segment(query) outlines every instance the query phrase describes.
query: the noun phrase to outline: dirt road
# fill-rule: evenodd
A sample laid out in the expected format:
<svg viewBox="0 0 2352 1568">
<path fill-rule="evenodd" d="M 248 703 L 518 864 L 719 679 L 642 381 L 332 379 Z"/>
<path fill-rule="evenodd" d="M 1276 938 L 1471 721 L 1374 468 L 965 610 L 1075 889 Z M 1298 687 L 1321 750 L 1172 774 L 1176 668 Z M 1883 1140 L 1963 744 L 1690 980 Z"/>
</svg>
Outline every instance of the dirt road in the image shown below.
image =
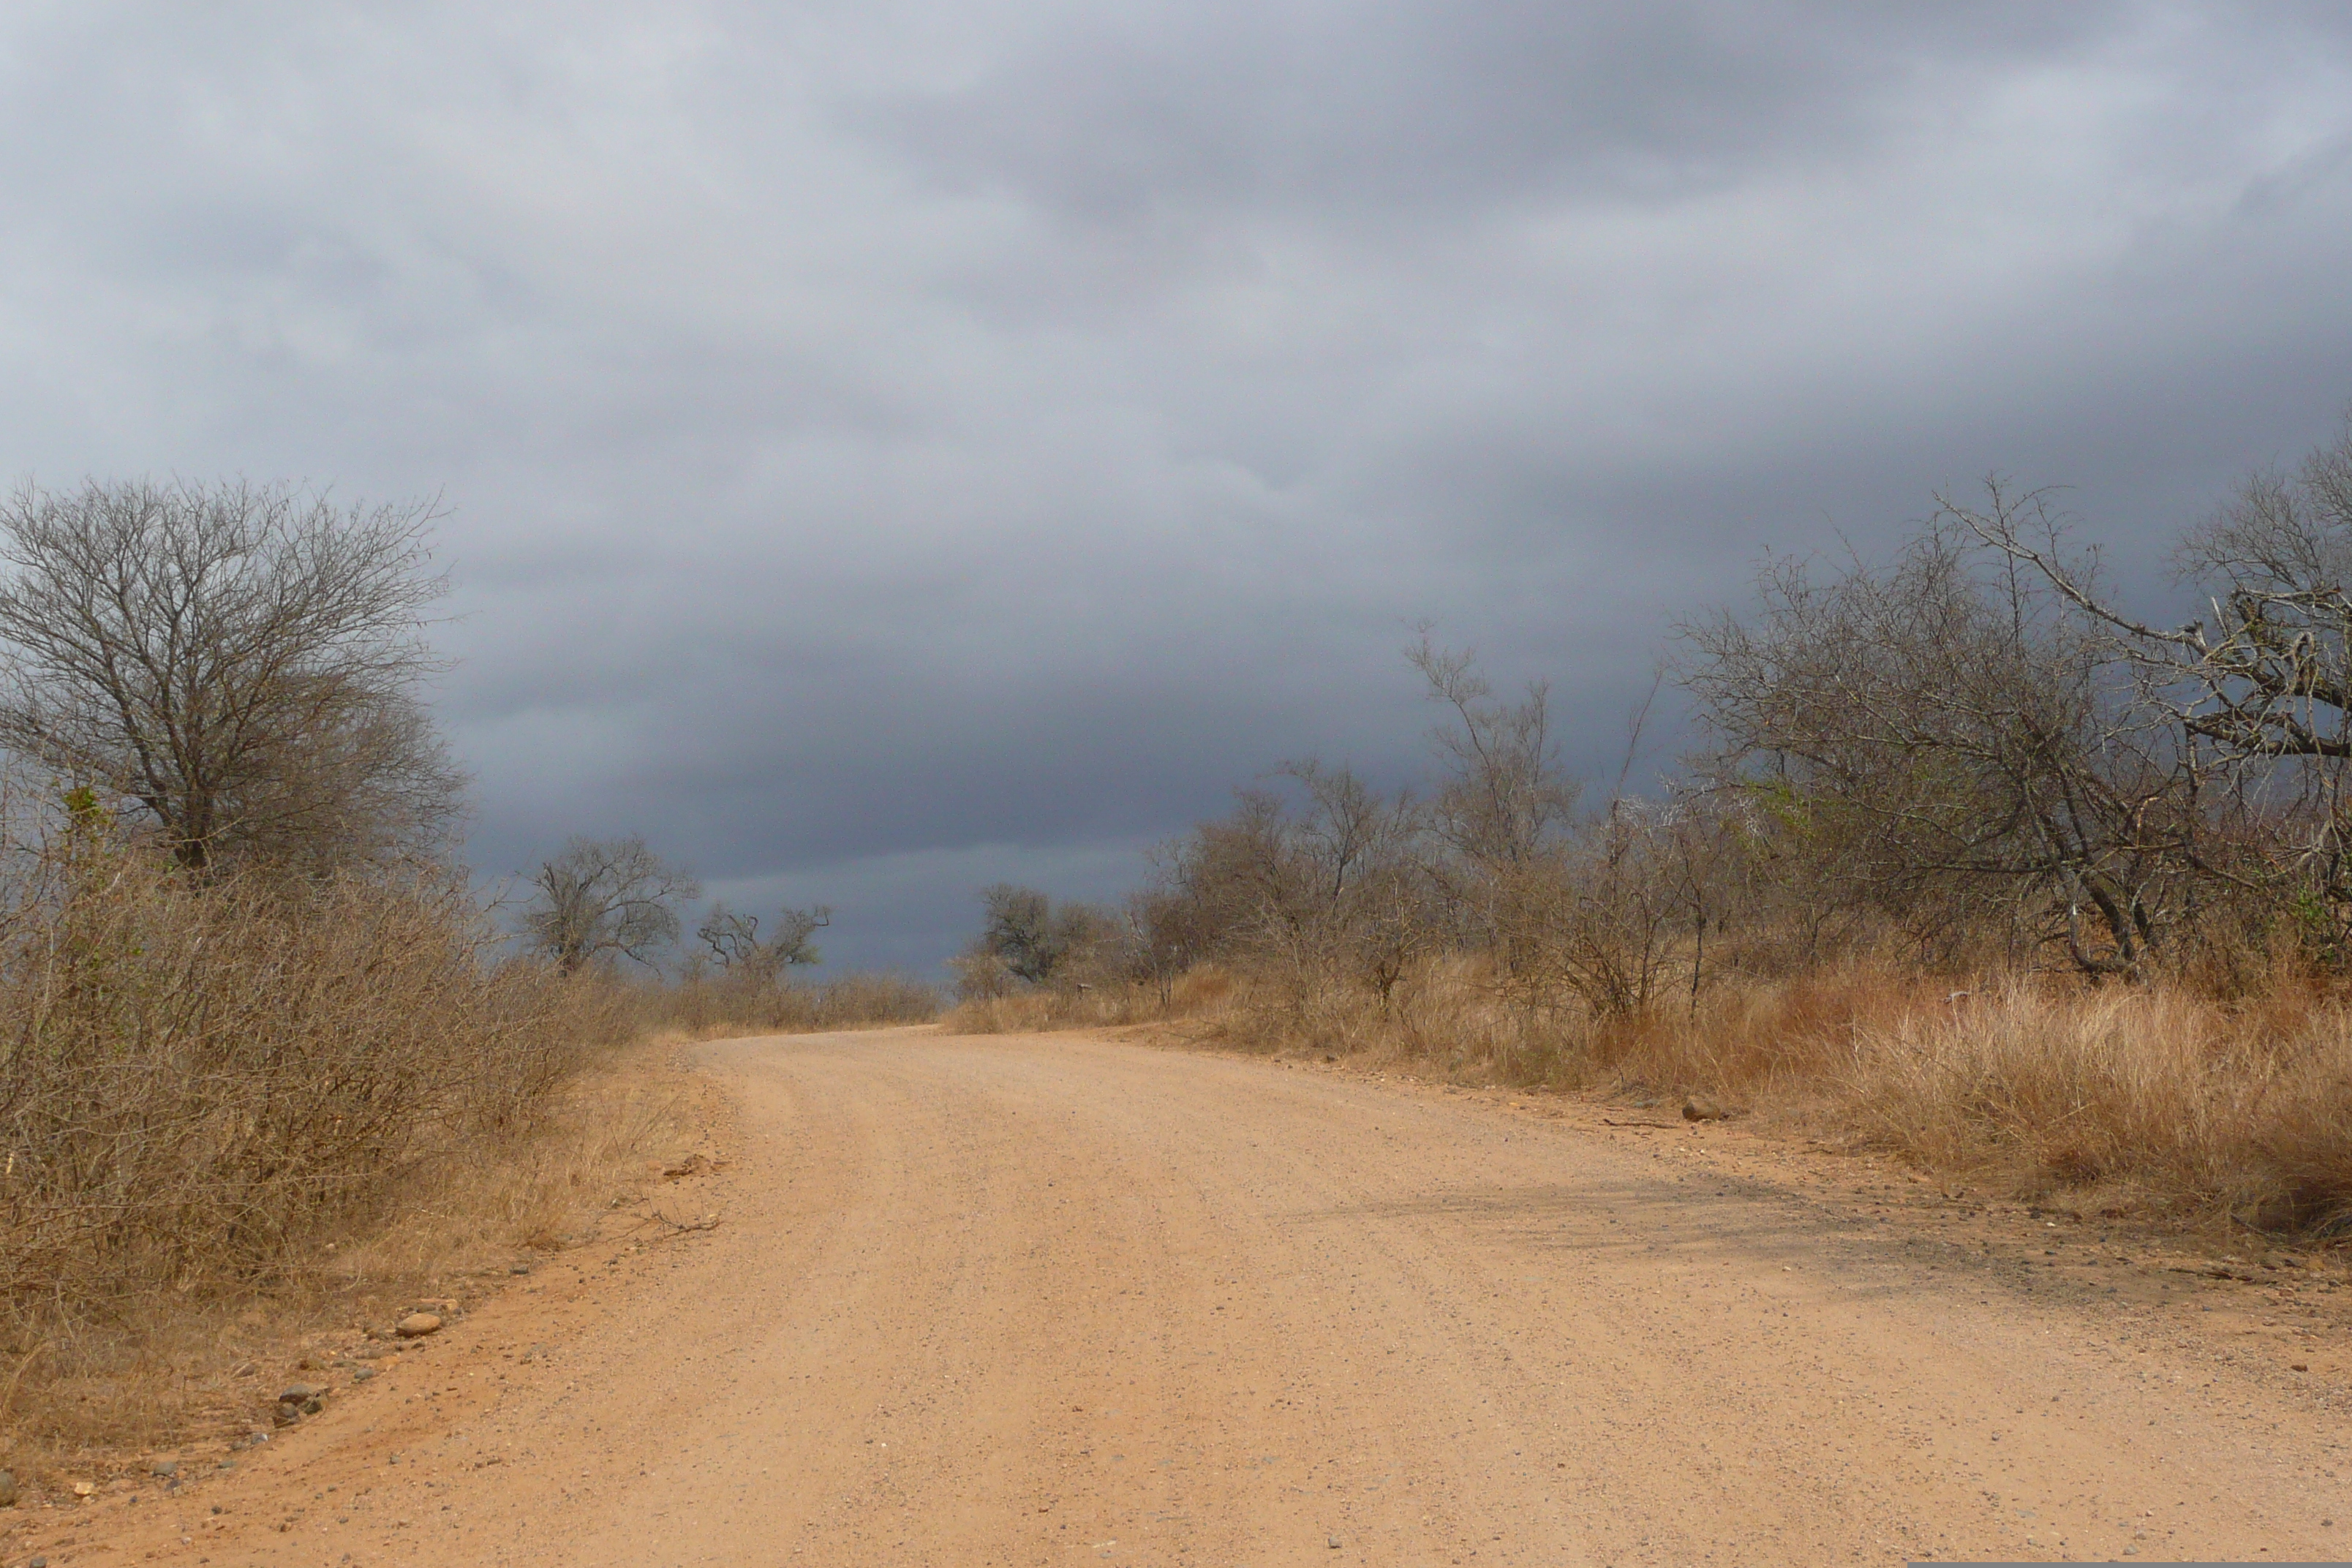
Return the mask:
<svg viewBox="0 0 2352 1568">
<path fill-rule="evenodd" d="M 1727 1175 L 1703 1150 L 1717 1129 L 1612 1138 L 1485 1101 L 1277 1064 L 1060 1037 L 974 1039 L 906 1031 L 719 1043 L 692 1053 L 736 1107 L 719 1172 L 662 1189 L 665 1214 L 722 1213 L 715 1230 L 651 1228 L 548 1265 L 279 1439 L 178 1490 L 62 1510 L 9 1551 L 45 1548 L 50 1565 L 136 1561 L 272 1564 L 962 1564 L 1895 1563 L 1908 1558 L 2326 1558 L 2352 1553 L 2341 1346 L 2309 1338 L 2312 1371 L 2219 1338 L 2189 1284 L 1984 1254 L 1919 1224 Z"/>
</svg>

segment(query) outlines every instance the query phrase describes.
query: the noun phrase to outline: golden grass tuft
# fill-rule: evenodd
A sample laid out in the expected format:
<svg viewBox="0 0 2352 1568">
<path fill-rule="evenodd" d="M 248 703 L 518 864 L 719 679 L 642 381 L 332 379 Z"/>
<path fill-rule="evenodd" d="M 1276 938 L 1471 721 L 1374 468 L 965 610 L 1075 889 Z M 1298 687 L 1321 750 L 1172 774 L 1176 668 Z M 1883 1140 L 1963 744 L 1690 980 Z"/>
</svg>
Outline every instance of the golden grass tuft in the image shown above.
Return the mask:
<svg viewBox="0 0 2352 1568">
<path fill-rule="evenodd" d="M 947 1032 L 982 1035 L 1119 1026 L 1212 1015 L 1235 996 L 1238 983 L 1226 971 L 1205 964 L 1175 978 L 1167 988 L 1149 984 L 1113 983 L 1097 985 L 1028 989 L 1000 994 L 967 997 L 940 1017 L 940 1027 Z"/>
</svg>

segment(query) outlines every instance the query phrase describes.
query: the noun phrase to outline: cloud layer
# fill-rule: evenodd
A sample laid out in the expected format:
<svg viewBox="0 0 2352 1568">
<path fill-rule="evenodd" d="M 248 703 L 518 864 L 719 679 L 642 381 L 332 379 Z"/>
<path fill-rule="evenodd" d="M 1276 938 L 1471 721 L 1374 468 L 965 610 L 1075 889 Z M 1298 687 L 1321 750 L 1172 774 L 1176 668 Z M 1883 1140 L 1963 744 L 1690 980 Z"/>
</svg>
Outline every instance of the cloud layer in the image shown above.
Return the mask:
<svg viewBox="0 0 2352 1568">
<path fill-rule="evenodd" d="M 1308 751 L 1409 775 L 1426 719 L 1396 650 L 1424 617 L 1511 676 L 1553 678 L 1580 760 L 1605 766 L 1675 614 L 1735 594 L 1757 552 L 1884 540 L 1943 485 L 1994 469 L 2059 484 L 2128 574 L 2252 463 L 2294 456 L 2331 430 L 2352 387 L 2352 28 L 2337 6 L 1707 5 L 940 4 L 17 7 L 0 26 L 0 469 L 49 482 L 138 472 L 310 477 L 356 496 L 442 495 L 461 590 L 443 710 L 479 783 L 478 865 L 520 868 L 573 831 L 639 830 L 693 862 L 731 903 L 831 900 L 836 959 L 930 964 L 961 935 L 978 883 L 1014 876 L 1076 895 L 1115 890 L 1140 847 L 1221 807 L 1229 785 Z"/>
</svg>

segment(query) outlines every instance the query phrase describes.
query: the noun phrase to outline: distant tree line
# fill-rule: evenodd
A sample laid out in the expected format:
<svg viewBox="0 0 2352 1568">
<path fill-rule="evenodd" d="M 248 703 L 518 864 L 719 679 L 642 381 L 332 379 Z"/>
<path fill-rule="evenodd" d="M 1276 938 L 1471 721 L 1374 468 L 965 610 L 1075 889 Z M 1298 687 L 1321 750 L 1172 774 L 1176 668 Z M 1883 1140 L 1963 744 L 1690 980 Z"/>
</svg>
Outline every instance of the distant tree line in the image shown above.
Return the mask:
<svg viewBox="0 0 2352 1568">
<path fill-rule="evenodd" d="M 611 967 L 624 959 L 653 970 L 683 933 L 681 908 L 702 896 L 699 881 L 689 870 L 656 854 L 640 834 L 607 839 L 576 836 L 529 876 L 531 892 L 523 915 L 524 929 L 533 946 L 568 973 Z M 731 910 L 721 900 L 713 904 L 694 933 L 694 946 L 685 954 L 686 976 L 693 978 L 713 970 L 735 982 L 757 985 L 775 984 L 792 970 L 823 962 L 814 936 L 831 923 L 830 907 L 783 908 L 763 935 L 761 917 Z"/>
</svg>

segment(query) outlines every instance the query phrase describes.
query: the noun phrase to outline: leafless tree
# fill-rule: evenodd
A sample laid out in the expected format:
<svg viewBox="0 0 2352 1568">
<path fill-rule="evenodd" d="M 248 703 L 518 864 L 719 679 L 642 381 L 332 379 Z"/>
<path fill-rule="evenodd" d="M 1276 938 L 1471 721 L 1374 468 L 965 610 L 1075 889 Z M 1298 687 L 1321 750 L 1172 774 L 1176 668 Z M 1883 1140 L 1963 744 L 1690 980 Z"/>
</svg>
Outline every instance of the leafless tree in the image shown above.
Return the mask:
<svg viewBox="0 0 2352 1568">
<path fill-rule="evenodd" d="M 2121 611 L 2061 548 L 2059 531 L 2041 494 L 2011 496 L 1994 484 L 1981 506 L 1944 500 L 1946 514 L 2060 595 L 2105 633 L 2117 656 L 2131 662 L 2149 700 L 2168 707 L 2219 784 L 2239 791 L 2284 784 L 2295 797 L 2281 816 L 2308 829 L 2298 869 L 2338 908 L 2352 904 L 2352 803 L 2346 791 L 2347 763 L 2352 763 L 2352 418 L 2336 439 L 2309 454 L 2296 472 L 2257 471 L 2215 515 L 2186 535 L 2174 558 L 2181 577 L 2198 589 L 2205 614 L 2179 627 L 2161 626 Z"/>
<path fill-rule="evenodd" d="M 832 910 L 823 905 L 803 909 L 786 908 L 781 912 L 772 936 L 761 940 L 758 917 L 731 911 L 721 902 L 714 905 L 696 933 L 725 972 L 761 983 L 770 983 L 791 967 L 814 965 L 823 960 L 812 939 L 816 931 L 830 925 Z"/>
<path fill-rule="evenodd" d="M 418 697 L 421 682 L 440 667 L 425 638 L 433 606 L 447 586 L 430 559 L 431 505 L 348 506 L 284 486 L 90 482 L 62 496 L 27 486 L 0 506 L 0 743 L 151 821 L 184 866 L 200 869 L 226 856 L 325 866 L 381 859 L 441 847 L 457 820 L 463 783 Z"/>
<path fill-rule="evenodd" d="M 1386 1007 L 1413 961 L 1443 941 L 1444 917 L 1427 861 L 1425 814 L 1410 794 L 1385 795 L 1348 768 L 1306 760 L 1277 768 L 1265 785 L 1238 792 L 1236 809 L 1156 853 L 1152 882 L 1129 906 L 1137 962 L 1145 977 L 1169 978 L 1192 963 L 1229 960 L 1280 984 L 1297 1005 L 1340 989 L 1370 988 Z"/>
<path fill-rule="evenodd" d="M 1413 960 L 1433 945 L 1443 926 L 1427 855 L 1427 814 L 1408 792 L 1384 795 L 1350 769 L 1307 761 L 1285 766 L 1280 775 L 1295 782 L 1305 797 L 1289 827 L 1292 895 L 1284 912 L 1292 942 L 1303 959 L 1319 959 L 1372 989 L 1385 1010 Z"/>
<path fill-rule="evenodd" d="M 640 835 L 608 840 L 575 837 L 530 876 L 534 894 L 524 914 L 526 929 L 536 947 L 569 973 L 604 961 L 625 957 L 648 965 L 680 932 L 677 905 L 700 896 L 697 878 L 653 853 Z"/>
<path fill-rule="evenodd" d="M 1893 910 L 1945 915 L 1955 893 L 2031 910 L 2083 971 L 2133 975 L 2180 911 L 2181 895 L 2197 870 L 2195 760 L 2170 712 L 2152 705 L 2081 601 L 2055 590 L 1948 521 L 1917 535 L 1885 570 L 1858 563 L 1826 576 L 1802 561 L 1767 563 L 1751 616 L 1723 612 L 1683 628 L 1693 655 L 1683 671 L 1721 746 L 1718 766 L 1746 786 L 1793 801 L 1822 835 L 1855 846 L 1853 892 Z"/>
<path fill-rule="evenodd" d="M 1533 682 L 1516 704 L 1498 701 L 1471 652 L 1441 650 L 1426 635 L 1406 656 L 1427 681 L 1431 699 L 1450 710 L 1450 718 L 1432 733 L 1447 771 L 1433 804 L 1435 831 L 1467 862 L 1492 871 L 1527 863 L 1539 856 L 1574 815 L 1579 788 L 1561 770 L 1549 724 L 1549 689 Z"/>
</svg>

